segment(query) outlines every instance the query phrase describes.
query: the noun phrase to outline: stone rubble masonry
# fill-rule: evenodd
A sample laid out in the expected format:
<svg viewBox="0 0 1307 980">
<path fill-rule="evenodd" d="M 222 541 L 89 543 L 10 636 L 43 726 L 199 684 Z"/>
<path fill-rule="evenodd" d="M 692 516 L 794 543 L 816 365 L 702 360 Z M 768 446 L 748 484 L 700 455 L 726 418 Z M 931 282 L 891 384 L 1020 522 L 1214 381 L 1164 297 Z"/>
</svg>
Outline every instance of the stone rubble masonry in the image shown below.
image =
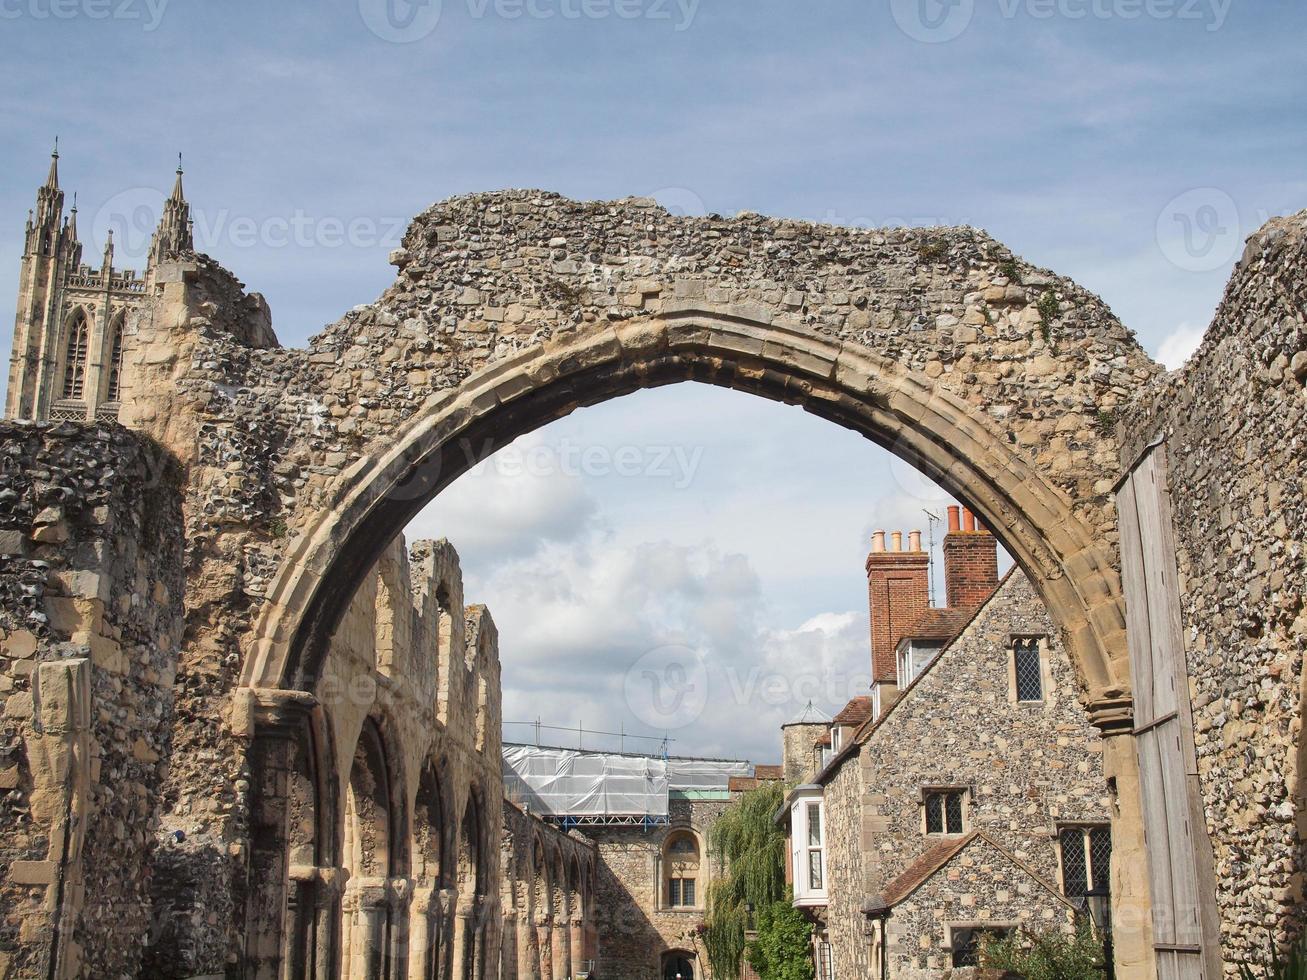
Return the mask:
<svg viewBox="0 0 1307 980">
<path fill-rule="evenodd" d="M 1112 807 L 1102 765 L 1102 741 L 1079 700 L 1076 675 L 1047 611 L 1024 574 L 1014 569 L 970 623 L 879 721 L 858 734 L 862 744 L 824 774 L 830 899 L 826 920 L 839 976 L 867 976 L 870 966 L 862 905 L 893 881 L 938 839 L 925 835 L 921 793 L 925 787 L 958 787 L 968 790 L 967 830 L 982 830 L 1020 864 L 986 855 L 980 867 L 993 867 L 982 894 L 971 870 L 959 877 L 943 869 L 931 885 L 931 905 L 917 897 L 912 916 L 894 911 L 890 920 L 891 976 L 908 976 L 899 970 L 937 967 L 946 945 L 947 923 L 1015 914 L 1010 906 L 1026 904 L 1021 922 L 1064 921 L 1065 905 L 1031 876 L 1056 888 L 1060 876 L 1055 834 L 1059 823 L 1108 823 Z M 1011 635 L 1045 636 L 1045 702 L 1020 705 L 1011 686 Z M 967 918 L 950 920 L 942 912 L 974 902 Z"/>
<path fill-rule="evenodd" d="M 0 866 L 0 977 L 136 976 L 151 927 L 148 866 L 170 747 L 174 670 L 181 634 L 184 585 L 180 472 L 175 462 L 146 440 L 115 425 L 30 424 L 0 421 Z M 58 963 L 49 962 L 58 934 Z"/>
<path fill-rule="evenodd" d="M 1156 435 L 1166 438 L 1169 492 L 1177 542 L 1183 625 L 1200 781 L 1212 846 L 1225 961 L 1232 976 L 1236 962 L 1261 959 L 1269 943 L 1285 944 L 1307 925 L 1303 837 L 1307 834 L 1307 774 L 1303 767 L 1303 708 L 1307 640 L 1307 376 L 1307 213 L 1274 220 L 1251 238 L 1201 346 L 1184 367 L 1160 380 L 1116 419 L 1123 443 L 1122 465 L 1129 467 Z"/>
<path fill-rule="evenodd" d="M 730 804 L 728 800 L 698 800 L 671 799 L 668 827 L 583 827 L 581 832 L 596 845 L 600 858 L 597 893 L 598 921 L 602 941 L 596 975 L 613 980 L 662 980 L 660 969 L 663 953 L 674 950 L 685 951 L 696 965 L 700 977 L 711 980 L 706 951 L 697 930 L 706 920 L 705 905 L 713 872 L 708 845 L 710 829 Z M 700 873 L 696 893 L 699 909 L 669 910 L 661 891 L 660 855 L 668 835 L 682 829 L 692 830 L 700 846 Z"/>
<path fill-rule="evenodd" d="M 601 913 L 597 899 L 599 856 L 594 842 L 575 831 L 565 832 L 507 800 L 503 801 L 503 829 L 500 890 L 504 956 L 500 976 L 507 980 L 528 980 L 540 977 L 541 926 L 549 925 L 551 943 L 545 953 L 552 954 L 552 941 L 561 929 L 567 929 L 574 974 L 580 972 L 580 962 L 595 959 L 600 933 L 596 919 Z"/>
<path fill-rule="evenodd" d="M 932 473 L 950 472 L 1043 580 L 1081 651 L 1087 697 L 1117 697 L 1125 670 L 1109 496 L 1120 464 L 1118 446 L 1099 421 L 1160 372 L 1100 300 L 1070 282 L 1030 266 L 976 229 L 860 231 L 747 215 L 734 218 L 677 219 L 647 200 L 579 204 L 546 192 L 512 191 L 453 198 L 418 216 L 393 258 L 399 276 L 376 303 L 355 308 L 297 351 L 275 345 L 264 303 L 208 257 L 193 255 L 160 266 L 152 302 L 129 323 L 121 420 L 172 451 L 185 465 L 186 630 L 177 668 L 175 746 L 166 789 L 169 813 L 206 841 L 240 852 L 250 805 L 244 741 L 232 733 L 232 691 L 312 684 L 312 672 L 279 624 L 303 615 L 295 581 L 315 582 L 334 605 L 312 635 L 326 635 L 365 568 L 429 495 L 518 429 L 494 430 L 448 449 L 415 480 L 360 489 L 362 479 L 438 415 L 475 372 L 524 394 L 562 371 L 602 370 L 565 403 L 522 400 L 524 426 L 652 382 L 651 371 L 669 371 L 796 401 L 838 420 L 875 407 L 899 435 L 895 448 Z M 202 923 L 203 944 L 225 942 L 229 955 L 204 954 L 209 969 L 240 953 L 243 899 L 236 864 L 214 861 L 203 876 L 217 925 Z M 354 521 L 374 494 L 383 494 L 385 533 L 357 531 Z M 964 455 L 1021 502 L 1019 514 L 954 461 Z M 504 388 L 466 396 L 462 418 L 510 395 Z M 916 426 L 951 432 L 947 453 L 915 434 Z M 766 358 L 796 375 L 786 382 Z"/>
<path fill-rule="evenodd" d="M 1219 900 L 1233 954 L 1300 926 L 1304 216 L 1274 222 L 1254 240 L 1204 347 L 1184 372 L 1167 377 L 1096 296 L 1022 260 L 976 229 L 847 230 L 753 215 L 676 219 L 649 200 L 579 203 L 534 190 L 463 196 L 431 207 L 414 221 L 393 257 L 397 278 L 376 302 L 353 309 L 298 350 L 279 348 L 265 304 L 214 261 L 198 254 L 160 263 L 147 301 L 128 320 L 120 420 L 180 463 L 181 514 L 166 500 L 150 500 L 139 525 L 156 529 L 176 517 L 181 532 L 135 544 L 136 557 L 169 546 L 185 553 L 107 577 L 104 621 L 131 637 L 127 675 L 96 666 L 89 685 L 112 705 L 92 713 L 94 741 L 123 762 L 105 786 L 85 848 L 113 838 L 100 869 L 133 860 L 135 835 L 180 828 L 210 853 L 192 862 L 182 841 L 179 862 L 194 870 L 204 911 L 168 922 L 175 950 L 196 950 L 196 973 L 238 971 L 245 953 L 251 815 L 261 813 L 260 784 L 250 779 L 247 710 L 255 692 L 313 693 L 356 589 L 393 538 L 428 498 L 487 452 L 550 417 L 655 383 L 698 378 L 800 405 L 870 433 L 964 498 L 1038 583 L 1096 719 L 1122 732 L 1128 725 L 1128 669 L 1111 496 L 1123 463 L 1157 430 L 1170 432 L 1192 685 Z M 127 974 L 145 938 L 146 902 L 114 904 L 150 876 L 101 875 L 70 953 L 102 975 Z M 29 429 L 4 428 L 3 451 L 19 458 L 0 478 L 38 496 L 86 467 L 108 479 L 90 458 L 42 468 Z M 29 629 L 45 569 L 24 561 L 3 571 L 12 630 Z M 32 546 L 83 553 L 60 542 L 60 522 L 35 523 L 53 500 L 0 529 Z M 1137 839 L 1131 754 L 1105 748 Z M 53 619 L 37 643 L 89 646 L 93 628 Z M 50 834 L 26 817 L 5 822 L 32 837 L 19 861 L 46 861 Z M 149 483 L 99 488 L 136 506 Z M 105 547 L 73 568 L 100 573 L 116 549 Z M 0 948 L 34 957 L 37 929 Z M 162 598 L 118 610 L 119 595 L 151 595 L 163 580 Z M 4 889 L 41 869 L 13 863 Z M 127 707 L 140 680 L 160 695 Z M 81 668 L 67 668 L 68 690 L 81 691 Z"/>
</svg>

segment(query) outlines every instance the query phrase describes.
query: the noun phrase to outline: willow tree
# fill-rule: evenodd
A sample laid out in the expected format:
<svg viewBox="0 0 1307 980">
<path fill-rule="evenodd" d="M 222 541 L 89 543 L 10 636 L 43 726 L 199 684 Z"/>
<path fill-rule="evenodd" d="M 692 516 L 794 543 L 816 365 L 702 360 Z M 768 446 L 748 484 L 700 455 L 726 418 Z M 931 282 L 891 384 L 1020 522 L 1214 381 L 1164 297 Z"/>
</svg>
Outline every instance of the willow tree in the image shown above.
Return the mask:
<svg viewBox="0 0 1307 980">
<path fill-rule="evenodd" d="M 785 792 L 781 782 L 767 782 L 745 794 L 721 815 L 709 832 L 709 850 L 714 864 L 715 876 L 709 891 L 709 914 L 704 940 L 713 974 L 722 979 L 738 977 L 744 953 L 748 908 L 761 909 L 786 898 L 785 870 L 786 837 L 774 822 L 774 816 L 784 802 Z"/>
</svg>

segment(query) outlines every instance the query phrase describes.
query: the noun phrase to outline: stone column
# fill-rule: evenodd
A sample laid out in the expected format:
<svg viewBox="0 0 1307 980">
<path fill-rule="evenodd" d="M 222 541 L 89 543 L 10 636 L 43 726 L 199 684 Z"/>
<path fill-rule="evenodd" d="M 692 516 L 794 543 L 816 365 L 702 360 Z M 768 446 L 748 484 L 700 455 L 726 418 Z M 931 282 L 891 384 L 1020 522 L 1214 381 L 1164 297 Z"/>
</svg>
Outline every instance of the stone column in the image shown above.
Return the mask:
<svg viewBox="0 0 1307 980">
<path fill-rule="evenodd" d="M 412 882 L 406 878 L 392 878 L 387 881 L 386 894 L 387 918 L 387 934 L 385 938 L 386 954 L 386 980 L 406 980 L 408 974 L 407 965 L 410 940 L 408 911 L 412 893 Z"/>
<path fill-rule="evenodd" d="M 451 980 L 471 980 L 474 961 L 474 936 L 475 926 L 473 909 L 461 903 L 454 913 L 452 944 L 452 967 Z"/>
<path fill-rule="evenodd" d="M 499 969 L 497 973 L 491 972 L 501 980 L 517 980 L 520 975 L 518 959 L 518 931 L 519 913 L 515 910 L 510 910 L 503 913 L 502 920 Z"/>
<path fill-rule="evenodd" d="M 573 975 L 571 969 L 570 932 L 566 917 L 560 916 L 553 921 L 553 980 L 571 980 Z"/>
<path fill-rule="evenodd" d="M 345 914 L 347 921 L 351 923 L 347 965 L 344 975 L 345 980 L 390 980 L 385 970 L 389 961 L 388 938 L 389 904 L 387 898 L 388 889 L 384 883 L 372 879 L 368 882 L 361 881 L 347 892 L 345 899 Z"/>
<path fill-rule="evenodd" d="M 287 922 L 289 871 L 289 817 L 288 788 L 298 743 L 315 702 L 311 695 L 288 691 L 278 693 L 256 706 L 254 733 L 248 754 L 251 769 L 249 887 L 246 911 L 245 974 L 251 980 L 280 980 Z"/>
<path fill-rule="evenodd" d="M 1103 774 L 1115 784 L 1117 808 L 1111 825 L 1112 845 L 1110 882 L 1113 950 L 1117 980 L 1154 980 L 1156 974 L 1148 873 L 1148 857 L 1145 844 L 1135 740 L 1126 720 L 1115 726 L 1104 725 L 1100 716 L 1095 718 L 1103 734 Z"/>
<path fill-rule="evenodd" d="M 585 952 L 585 943 L 584 920 L 579 916 L 572 918 L 570 940 L 570 975 L 573 976 L 580 971 L 582 962 L 587 958 Z"/>
<path fill-rule="evenodd" d="M 555 976 L 553 960 L 552 923 L 551 917 L 547 914 L 538 918 L 536 924 L 537 946 L 539 965 L 539 975 L 542 980 L 555 980 Z"/>
<path fill-rule="evenodd" d="M 524 909 L 517 917 L 517 946 L 518 954 L 517 973 L 513 976 L 522 980 L 541 980 L 539 952 L 536 946 L 535 930 L 528 914 Z"/>
<path fill-rule="evenodd" d="M 434 976 L 438 976 L 437 969 L 439 961 L 439 926 L 437 917 L 439 912 L 439 895 L 432 887 L 414 888 L 409 917 L 408 980 L 430 980 Z"/>
<path fill-rule="evenodd" d="M 312 945 L 313 957 L 313 980 L 333 980 L 338 976 L 342 954 L 342 895 L 349 877 L 348 871 L 342 868 L 318 869 L 318 886 L 315 896 L 315 927 Z"/>
</svg>

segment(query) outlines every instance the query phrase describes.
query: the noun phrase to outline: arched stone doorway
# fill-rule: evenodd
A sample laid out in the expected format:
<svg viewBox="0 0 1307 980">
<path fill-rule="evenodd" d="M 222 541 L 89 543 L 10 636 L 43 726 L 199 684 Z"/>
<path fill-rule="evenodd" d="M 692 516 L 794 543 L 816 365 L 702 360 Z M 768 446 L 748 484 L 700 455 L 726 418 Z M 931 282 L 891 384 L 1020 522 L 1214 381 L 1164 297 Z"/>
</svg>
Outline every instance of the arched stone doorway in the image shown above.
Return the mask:
<svg viewBox="0 0 1307 980">
<path fill-rule="evenodd" d="M 662 958 L 662 968 L 661 972 L 662 980 L 699 980 L 695 967 L 696 958 L 693 953 L 682 950 L 674 950 L 664 954 Z"/>
</svg>

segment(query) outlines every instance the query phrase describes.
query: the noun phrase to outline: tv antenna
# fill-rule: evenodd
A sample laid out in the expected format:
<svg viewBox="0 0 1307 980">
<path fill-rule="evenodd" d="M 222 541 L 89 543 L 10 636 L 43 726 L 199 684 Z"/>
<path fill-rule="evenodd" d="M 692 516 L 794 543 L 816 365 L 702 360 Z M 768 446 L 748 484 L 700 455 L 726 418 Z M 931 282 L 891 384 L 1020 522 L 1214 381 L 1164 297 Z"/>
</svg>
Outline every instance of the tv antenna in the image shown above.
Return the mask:
<svg viewBox="0 0 1307 980">
<path fill-rule="evenodd" d="M 936 607 L 935 568 L 934 551 L 935 543 L 934 528 L 936 524 L 941 522 L 941 518 L 930 510 L 923 509 L 923 513 L 928 517 L 928 568 L 929 600 L 932 607 Z"/>
</svg>

